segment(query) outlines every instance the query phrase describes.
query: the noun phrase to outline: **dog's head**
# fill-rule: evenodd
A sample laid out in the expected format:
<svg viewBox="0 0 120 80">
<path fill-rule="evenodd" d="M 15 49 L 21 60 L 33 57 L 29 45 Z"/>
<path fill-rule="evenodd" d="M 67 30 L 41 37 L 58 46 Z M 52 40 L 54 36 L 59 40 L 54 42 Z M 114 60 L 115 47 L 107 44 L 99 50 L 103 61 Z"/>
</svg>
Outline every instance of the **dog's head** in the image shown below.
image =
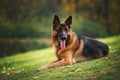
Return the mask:
<svg viewBox="0 0 120 80">
<path fill-rule="evenodd" d="M 56 31 L 57 32 L 56 37 L 56 38 L 59 42 L 59 45 L 61 49 L 65 49 L 67 46 L 67 42 L 69 39 L 70 34 L 69 36 L 69 34 L 72 22 L 72 16 L 70 16 L 65 20 L 66 21 L 61 23 L 58 16 L 56 15 L 54 16 L 53 25 L 53 31 Z"/>
</svg>

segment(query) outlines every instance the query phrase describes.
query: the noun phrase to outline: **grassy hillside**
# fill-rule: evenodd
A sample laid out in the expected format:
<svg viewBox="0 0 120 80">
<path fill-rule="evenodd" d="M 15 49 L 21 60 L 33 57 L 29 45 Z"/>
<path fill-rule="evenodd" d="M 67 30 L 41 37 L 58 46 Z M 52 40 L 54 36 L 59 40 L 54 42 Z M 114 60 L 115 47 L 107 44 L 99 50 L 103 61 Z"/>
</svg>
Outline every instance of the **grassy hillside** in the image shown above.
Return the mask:
<svg viewBox="0 0 120 80">
<path fill-rule="evenodd" d="M 96 59 L 88 61 L 86 61 L 71 65 L 67 66 L 63 66 L 39 72 L 36 72 L 36 69 L 40 66 L 42 66 L 50 62 L 55 60 L 54 50 L 53 48 L 41 49 L 43 50 L 30 51 L 23 54 L 18 54 L 16 55 L 3 58 L 0 59 L 0 80 L 120 80 L 120 34 L 119 36 L 109 37 L 110 38 L 98 39 L 101 40 L 108 44 L 110 48 L 109 56 L 105 58 Z"/>
</svg>

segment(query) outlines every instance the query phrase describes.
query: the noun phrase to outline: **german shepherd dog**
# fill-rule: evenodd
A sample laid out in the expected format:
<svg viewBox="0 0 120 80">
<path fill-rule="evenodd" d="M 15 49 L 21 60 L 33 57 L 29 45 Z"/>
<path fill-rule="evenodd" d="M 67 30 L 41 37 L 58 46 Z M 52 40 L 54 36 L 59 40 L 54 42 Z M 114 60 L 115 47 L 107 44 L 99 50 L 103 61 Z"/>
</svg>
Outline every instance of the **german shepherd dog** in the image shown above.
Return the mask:
<svg viewBox="0 0 120 80">
<path fill-rule="evenodd" d="M 65 65 L 72 64 L 77 62 L 82 61 L 93 59 L 94 59 L 107 56 L 108 54 L 109 49 L 107 45 L 104 43 L 91 38 L 79 35 L 78 35 L 71 30 L 72 18 L 72 16 L 69 16 L 66 20 L 66 21 L 61 23 L 58 16 L 56 15 L 54 15 L 53 26 L 52 34 L 51 35 L 52 39 L 55 49 L 55 51 L 57 59 L 56 61 L 52 62 L 47 65 L 40 67 L 37 69 L 38 71 L 54 67 Z"/>
</svg>

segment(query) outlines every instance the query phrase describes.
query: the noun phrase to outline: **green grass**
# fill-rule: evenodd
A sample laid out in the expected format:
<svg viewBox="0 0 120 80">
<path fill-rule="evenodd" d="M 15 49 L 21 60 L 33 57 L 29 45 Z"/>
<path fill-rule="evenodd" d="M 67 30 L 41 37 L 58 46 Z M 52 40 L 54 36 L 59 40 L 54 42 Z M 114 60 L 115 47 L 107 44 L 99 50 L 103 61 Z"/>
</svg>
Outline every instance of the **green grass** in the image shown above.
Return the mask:
<svg viewBox="0 0 120 80">
<path fill-rule="evenodd" d="M 42 66 L 50 62 L 55 60 L 56 59 L 55 57 L 54 50 L 53 48 L 49 48 L 40 50 L 31 51 L 24 53 L 19 54 L 7 57 L 1 58 L 0 61 L 0 80 L 120 80 L 120 35 L 118 36 L 117 36 L 106 38 L 102 39 L 104 38 L 98 39 L 101 40 L 108 44 L 110 48 L 109 56 L 107 58 L 103 58 L 86 61 L 75 64 L 68 66 L 62 66 L 55 68 L 53 68 L 39 72 L 36 72 L 36 69 L 40 66 Z"/>
</svg>

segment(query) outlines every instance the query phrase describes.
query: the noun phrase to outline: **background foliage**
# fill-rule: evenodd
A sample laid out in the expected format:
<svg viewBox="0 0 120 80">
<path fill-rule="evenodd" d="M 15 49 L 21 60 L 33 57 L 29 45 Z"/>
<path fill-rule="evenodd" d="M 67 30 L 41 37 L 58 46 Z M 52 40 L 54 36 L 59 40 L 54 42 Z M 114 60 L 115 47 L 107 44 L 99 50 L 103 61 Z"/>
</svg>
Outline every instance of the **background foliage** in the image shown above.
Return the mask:
<svg viewBox="0 0 120 80">
<path fill-rule="evenodd" d="M 3 54 L 13 53 L 14 51 L 16 52 L 36 49 L 36 46 L 31 44 L 40 44 L 39 43 L 39 39 L 37 38 L 50 38 L 50 35 L 52 27 L 51 27 L 54 13 L 55 14 L 58 14 L 62 22 L 63 21 L 65 20 L 67 16 L 72 15 L 73 17 L 73 21 L 72 28 L 76 33 L 92 37 L 103 37 L 120 34 L 120 17 L 119 12 L 120 14 L 120 9 L 119 4 L 120 6 L 120 0 L 51 0 L 53 1 L 49 0 L 0 0 L 0 46 L 0 53 Z M 23 43 L 21 42 L 23 38 L 26 40 L 28 40 L 28 39 L 25 38 L 30 38 L 31 41 L 27 41 L 25 42 L 27 43 Z M 10 42 L 11 38 L 12 39 L 14 44 L 12 44 Z M 16 48 L 16 46 L 19 47 L 21 46 L 20 50 Z M 40 49 L 42 47 L 37 47 L 37 49 Z M 29 42 L 29 43 L 30 44 L 26 46 L 24 45 L 29 44 L 27 42 Z M 4 40 L 6 39 L 7 41 L 5 42 Z M 12 45 L 10 46 L 9 46 L 10 44 Z M 6 50 L 9 49 L 11 50 Z M 17 38 L 17 42 L 16 40 Z M 26 48 L 27 46 L 27 50 Z"/>
</svg>

